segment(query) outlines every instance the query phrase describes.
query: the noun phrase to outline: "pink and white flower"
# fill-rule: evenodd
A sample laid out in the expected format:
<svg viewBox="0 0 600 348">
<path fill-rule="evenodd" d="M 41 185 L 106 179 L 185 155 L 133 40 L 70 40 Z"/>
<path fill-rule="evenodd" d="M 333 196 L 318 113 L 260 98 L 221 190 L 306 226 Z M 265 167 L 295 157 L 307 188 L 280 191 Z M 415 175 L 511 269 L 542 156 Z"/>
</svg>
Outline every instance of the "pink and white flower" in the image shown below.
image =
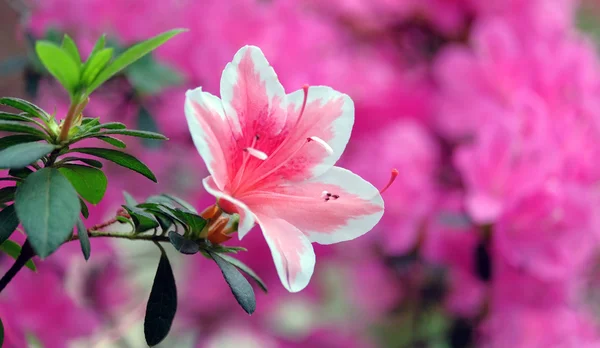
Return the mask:
<svg viewBox="0 0 600 348">
<path fill-rule="evenodd" d="M 349 139 L 354 121 L 354 105 L 350 97 L 325 86 L 310 86 L 286 95 L 274 71 L 258 47 L 246 46 L 239 50 L 223 71 L 220 89 L 221 99 L 199 88 L 186 92 L 185 112 L 193 140 L 211 175 L 202 180 L 206 190 L 217 198 L 219 206 L 226 212 L 240 214 L 238 233 L 241 240 L 257 222 L 269 246 L 281 281 L 288 291 L 297 292 L 306 287 L 314 270 L 315 256 L 311 243 L 330 244 L 354 239 L 368 232 L 382 218 L 384 205 L 380 192 L 371 184 L 352 172 L 334 165 L 342 153 Z"/>
</svg>

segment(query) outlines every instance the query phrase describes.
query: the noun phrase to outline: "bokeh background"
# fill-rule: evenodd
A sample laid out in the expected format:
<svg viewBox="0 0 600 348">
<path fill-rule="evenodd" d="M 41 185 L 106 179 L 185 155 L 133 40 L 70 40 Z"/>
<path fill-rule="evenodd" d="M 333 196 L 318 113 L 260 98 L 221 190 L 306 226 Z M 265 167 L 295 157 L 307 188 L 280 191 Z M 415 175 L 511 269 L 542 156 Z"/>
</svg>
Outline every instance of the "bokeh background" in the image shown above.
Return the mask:
<svg viewBox="0 0 600 348">
<path fill-rule="evenodd" d="M 113 45 L 123 46 L 176 27 L 190 28 L 95 93 L 85 115 L 163 133 L 172 138 L 168 143 L 132 142 L 129 148 L 157 173 L 159 185 L 111 166 L 106 200 L 91 210 L 90 225 L 115 215 L 125 189 L 140 200 L 154 193 L 166 192 L 186 198 L 201 209 L 215 201 L 202 190 L 201 180 L 208 174 L 189 136 L 183 112 L 184 91 L 197 86 L 216 94 L 222 69 L 240 47 L 251 43 L 262 48 L 288 92 L 305 85 L 329 85 L 352 96 L 356 105 L 356 127 L 341 163 L 380 187 L 386 184 L 391 167 L 401 171 L 397 181 L 385 195 L 386 213 L 381 223 L 361 239 L 317 249 L 317 269 L 307 290 L 289 295 L 280 284 L 267 246 L 258 230 L 236 244 L 249 249 L 239 257 L 265 279 L 270 293 L 257 292 L 258 310 L 250 318 L 238 306 L 215 265 L 200 256 L 170 255 L 176 271 L 180 303 L 173 330 L 161 347 L 261 348 L 282 347 L 524 347 L 600 347 L 600 253 L 600 63 L 595 40 L 600 33 L 600 8 L 595 1 L 559 0 L 12 0 L 0 2 L 0 94 L 27 97 L 62 116 L 68 105 L 63 91 L 31 58 L 31 41 L 40 38 L 56 40 L 66 31 L 88 53 L 99 35 L 106 32 Z M 142 318 L 159 254 L 150 243 L 94 240 L 91 260 L 85 264 L 77 245 L 69 245 L 39 264 L 37 273 L 24 270 L 0 297 L 0 314 L 6 329 L 6 347 L 144 347 Z M 11 261 L 4 257 L 0 262 L 5 268 Z"/>
</svg>

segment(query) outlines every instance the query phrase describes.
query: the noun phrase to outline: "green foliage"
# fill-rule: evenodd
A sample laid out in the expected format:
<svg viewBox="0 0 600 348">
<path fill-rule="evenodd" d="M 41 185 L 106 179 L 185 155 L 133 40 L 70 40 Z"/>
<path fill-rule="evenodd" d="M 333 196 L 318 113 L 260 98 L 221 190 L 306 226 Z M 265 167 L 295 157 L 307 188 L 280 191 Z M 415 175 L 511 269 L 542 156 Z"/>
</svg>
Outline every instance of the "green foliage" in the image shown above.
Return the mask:
<svg viewBox="0 0 600 348">
<path fill-rule="evenodd" d="M 177 310 L 177 292 L 175 280 L 170 263 L 165 253 L 161 247 L 161 256 L 153 283 L 146 309 L 144 324 L 144 332 L 146 341 L 149 346 L 154 346 L 160 343 L 167 335 L 170 329 Z"/>
<path fill-rule="evenodd" d="M 255 281 L 260 288 L 266 293 L 268 292 L 266 285 L 262 279 L 250 268 L 242 262 L 228 255 L 224 254 L 219 254 L 219 256 L 227 262 L 231 264 L 243 272 Z"/>
<path fill-rule="evenodd" d="M 36 44 L 36 52 L 40 60 L 49 73 L 57 79 L 67 91 L 71 97 L 74 97 L 77 91 L 79 82 L 80 68 L 79 64 L 75 61 L 71 55 L 60 47 L 48 41 L 38 41 Z"/>
<path fill-rule="evenodd" d="M 16 243 L 10 240 L 7 240 L 0 244 L 0 251 L 6 254 L 12 258 L 16 260 L 20 254 L 21 252 L 21 246 L 20 246 Z M 37 270 L 33 260 L 30 260 L 24 265 L 28 268 L 33 271 Z"/>
<path fill-rule="evenodd" d="M 256 301 L 254 292 L 251 285 L 249 283 L 239 271 L 238 269 L 229 262 L 222 258 L 222 256 L 214 252 L 208 251 L 209 256 L 214 260 L 221 270 L 223 275 L 235 298 L 240 305 L 248 314 L 252 314 L 256 308 Z"/>
<path fill-rule="evenodd" d="M 76 190 L 67 179 L 55 168 L 43 168 L 27 177 L 24 183 L 18 187 L 15 197 L 15 206 L 17 215 L 23 226 L 30 242 L 36 253 L 42 258 L 49 256 L 54 251 L 71 235 L 81 208 Z"/>
<path fill-rule="evenodd" d="M 123 204 L 123 208 L 127 210 L 134 224 L 135 228 L 135 232 L 140 233 L 145 232 L 156 229 L 159 225 L 159 224 L 155 217 L 151 214 L 143 210 L 136 207 L 130 207 Z"/>
<path fill-rule="evenodd" d="M 36 139 L 48 139 L 47 134 L 37 128 L 28 125 L 21 122 L 15 121 L 0 121 L 0 131 L 29 134 L 38 138 Z"/>
<path fill-rule="evenodd" d="M 82 252 L 86 261 L 89 260 L 90 255 L 91 251 L 91 247 L 87 229 L 84 224 L 84 223 L 81 219 L 77 219 L 77 232 L 79 241 L 81 246 Z"/>
<path fill-rule="evenodd" d="M 0 138 L 0 150 L 6 149 L 6 148 L 17 144 L 34 142 L 40 140 L 37 136 L 25 134 L 18 134 L 16 135 L 11 135 Z"/>
<path fill-rule="evenodd" d="M 133 156 L 126 153 L 111 149 L 97 148 L 77 148 L 68 151 L 71 152 L 75 152 L 87 154 L 108 160 L 114 163 L 139 173 L 153 181 L 157 182 L 155 175 L 152 172 L 146 165 Z"/>
<path fill-rule="evenodd" d="M 158 35 L 152 38 L 137 44 L 129 48 L 102 70 L 92 83 L 87 87 L 87 92 L 90 93 L 100 86 L 104 82 L 134 62 L 138 60 L 166 42 L 174 36 L 186 30 L 181 29 L 176 29 Z"/>
<path fill-rule="evenodd" d="M 0 151 L 0 169 L 18 169 L 23 168 L 37 161 L 54 150 L 55 146 L 51 144 L 39 142 L 27 143 L 17 144 Z"/>
<path fill-rule="evenodd" d="M 42 109 L 34 104 L 22 99 L 9 97 L 0 98 L 0 104 L 3 105 L 9 106 L 16 109 L 20 110 L 30 115 L 30 116 L 39 118 L 43 120 L 47 120 L 50 119 L 50 115 L 49 115 Z"/>
<path fill-rule="evenodd" d="M 199 252 L 199 245 L 193 241 L 185 238 L 185 237 L 174 231 L 169 231 L 169 239 L 171 243 L 177 251 L 182 252 L 180 253 L 191 255 Z"/>
<path fill-rule="evenodd" d="M 19 224 L 19 220 L 17 217 L 15 210 L 14 205 L 9 205 L 3 209 L 0 213 L 0 244 L 7 240 L 16 229 Z"/>
<path fill-rule="evenodd" d="M 71 37 L 66 34 L 65 34 L 61 45 L 61 49 L 69 54 L 73 60 L 74 61 L 79 65 L 81 64 L 81 58 L 77 47 L 75 43 L 71 38 Z"/>
<path fill-rule="evenodd" d="M 94 167 L 72 164 L 67 164 L 60 167 L 59 170 L 71 183 L 81 197 L 85 200 L 94 205 L 100 202 L 106 192 L 108 180 L 102 171 Z"/>
</svg>

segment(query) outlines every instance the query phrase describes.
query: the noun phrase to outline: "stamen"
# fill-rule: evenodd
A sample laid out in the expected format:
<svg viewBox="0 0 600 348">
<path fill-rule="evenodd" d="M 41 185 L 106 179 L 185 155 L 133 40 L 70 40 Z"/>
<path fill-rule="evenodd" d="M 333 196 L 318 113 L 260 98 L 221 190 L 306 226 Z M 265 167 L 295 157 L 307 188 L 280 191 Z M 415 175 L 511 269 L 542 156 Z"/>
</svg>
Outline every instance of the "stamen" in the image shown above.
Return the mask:
<svg viewBox="0 0 600 348">
<path fill-rule="evenodd" d="M 399 171 L 398 170 L 394 168 L 391 172 L 391 176 L 389 181 L 385 187 L 379 191 L 381 195 L 382 194 L 392 185 L 392 184 L 395 180 L 398 175 L 399 175 Z"/>
<path fill-rule="evenodd" d="M 321 197 L 322 198 L 324 198 L 331 195 L 331 194 L 326 191 L 323 191 Z"/>
<path fill-rule="evenodd" d="M 320 145 L 326 150 L 329 155 L 333 154 L 334 152 L 330 145 L 320 138 L 315 136 L 312 136 L 308 138 L 307 141 L 314 141 Z"/>
<path fill-rule="evenodd" d="M 249 147 L 244 149 L 244 151 L 248 153 L 250 155 L 258 159 L 265 161 L 268 157 L 265 153 L 261 151 L 251 147 Z"/>
</svg>

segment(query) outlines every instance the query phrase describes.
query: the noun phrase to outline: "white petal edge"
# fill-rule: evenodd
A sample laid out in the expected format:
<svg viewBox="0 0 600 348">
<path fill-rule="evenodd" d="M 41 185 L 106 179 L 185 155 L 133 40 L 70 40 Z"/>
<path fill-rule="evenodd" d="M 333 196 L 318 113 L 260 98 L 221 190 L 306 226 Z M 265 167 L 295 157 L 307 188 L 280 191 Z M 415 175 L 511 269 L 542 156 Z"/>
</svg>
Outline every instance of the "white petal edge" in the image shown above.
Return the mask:
<svg viewBox="0 0 600 348">
<path fill-rule="evenodd" d="M 209 176 L 203 179 L 203 185 L 206 191 L 218 199 L 223 198 L 235 205 L 238 208 L 240 217 L 238 228 L 238 237 L 240 240 L 251 230 L 254 225 L 255 217 L 251 210 L 242 202 L 223 192 L 219 189 L 211 176 Z"/>
<path fill-rule="evenodd" d="M 355 108 L 353 100 L 347 95 L 331 88 L 327 86 L 309 86 L 307 97 L 307 105 L 318 100 L 321 106 L 331 100 L 339 98 L 343 99 L 342 113 L 332 122 L 333 138 L 326 141 L 332 151 L 321 164 L 316 165 L 313 170 L 313 176 L 318 176 L 329 170 L 340 158 L 350 138 L 355 118 Z M 300 89 L 287 95 L 287 104 L 294 106 L 296 114 L 300 112 L 304 99 L 304 90 Z M 307 136 L 320 136 L 317 134 L 307 134 Z"/>
<path fill-rule="evenodd" d="M 188 125 L 194 144 L 205 163 L 209 172 L 214 179 L 218 187 L 224 187 L 228 175 L 227 171 L 225 154 L 221 142 L 226 139 L 219 139 L 210 127 L 201 125 L 194 108 L 192 102 L 196 103 L 217 114 L 220 118 L 219 122 L 222 122 L 222 127 L 229 127 L 224 112 L 221 101 L 219 98 L 207 92 L 202 91 L 201 87 L 187 91 L 184 109 Z M 219 148 L 221 153 L 211 153 L 209 143 L 215 143 Z M 218 169 L 212 165 L 214 163 L 222 167 Z"/>
<path fill-rule="evenodd" d="M 314 271 L 316 261 L 316 257 L 311 243 L 305 235 L 295 227 L 283 219 L 266 217 L 256 217 L 266 241 L 271 251 L 272 255 L 280 280 L 285 288 L 290 292 L 298 292 L 304 289 L 308 285 Z M 297 250 L 303 250 L 297 256 L 300 260 L 299 264 L 293 264 L 293 256 L 290 254 Z M 295 279 L 290 279 L 290 270 L 298 267 Z M 299 243 L 293 245 L 292 242 Z"/>
<path fill-rule="evenodd" d="M 384 202 L 379 190 L 370 183 L 351 171 L 343 168 L 334 166 L 324 174 L 308 181 L 339 186 L 344 192 L 352 194 L 369 201 L 381 208 L 377 213 L 349 219 L 347 224 L 332 232 L 328 233 L 323 233 L 307 230 L 303 231 L 311 241 L 319 244 L 326 245 L 352 240 L 365 234 L 371 230 L 382 218 L 384 211 Z"/>
</svg>

